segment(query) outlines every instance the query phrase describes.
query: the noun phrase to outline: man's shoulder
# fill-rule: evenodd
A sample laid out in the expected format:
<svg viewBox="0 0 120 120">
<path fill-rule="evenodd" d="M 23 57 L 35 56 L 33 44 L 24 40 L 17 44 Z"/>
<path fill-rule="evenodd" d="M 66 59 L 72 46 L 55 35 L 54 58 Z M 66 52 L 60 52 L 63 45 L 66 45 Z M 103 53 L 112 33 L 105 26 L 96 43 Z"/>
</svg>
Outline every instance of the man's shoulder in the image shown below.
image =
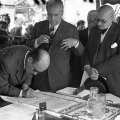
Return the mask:
<svg viewBox="0 0 120 120">
<path fill-rule="evenodd" d="M 62 20 L 61 23 L 65 26 L 73 28 L 77 28 L 77 27 L 69 22 L 68 22 L 64 20 Z"/>
<path fill-rule="evenodd" d="M 119 30 L 120 32 L 120 25 L 114 22 L 113 22 L 111 26 L 111 28 L 114 30 L 112 31 L 116 31 Z"/>
<path fill-rule="evenodd" d="M 11 53 L 11 54 L 16 54 L 17 53 L 18 55 L 22 54 L 23 53 L 32 49 L 26 46 L 23 45 L 14 45 L 14 46 L 7 47 L 5 48 L 0 51 L 1 53 L 3 53 L 3 54 L 10 54 Z M 19 54 L 18 54 L 19 53 Z"/>
<path fill-rule="evenodd" d="M 40 21 L 35 23 L 35 26 L 40 25 L 42 25 L 48 23 L 48 20 L 43 20 L 45 21 Z"/>
<path fill-rule="evenodd" d="M 88 28 L 86 28 L 82 30 L 77 31 L 79 32 L 79 34 L 89 33 L 88 32 Z"/>
</svg>

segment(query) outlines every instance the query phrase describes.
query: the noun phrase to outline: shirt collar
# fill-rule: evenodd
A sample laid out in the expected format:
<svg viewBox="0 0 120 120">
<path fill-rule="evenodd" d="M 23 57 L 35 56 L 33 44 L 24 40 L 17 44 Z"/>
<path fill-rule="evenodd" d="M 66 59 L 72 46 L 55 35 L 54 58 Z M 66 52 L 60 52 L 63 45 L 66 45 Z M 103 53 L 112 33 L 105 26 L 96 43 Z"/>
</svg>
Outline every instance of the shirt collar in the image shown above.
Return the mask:
<svg viewBox="0 0 120 120">
<path fill-rule="evenodd" d="M 55 33 L 59 26 L 61 22 L 60 23 L 54 26 L 54 33 Z M 49 28 L 51 28 L 51 24 L 49 24 Z"/>
</svg>

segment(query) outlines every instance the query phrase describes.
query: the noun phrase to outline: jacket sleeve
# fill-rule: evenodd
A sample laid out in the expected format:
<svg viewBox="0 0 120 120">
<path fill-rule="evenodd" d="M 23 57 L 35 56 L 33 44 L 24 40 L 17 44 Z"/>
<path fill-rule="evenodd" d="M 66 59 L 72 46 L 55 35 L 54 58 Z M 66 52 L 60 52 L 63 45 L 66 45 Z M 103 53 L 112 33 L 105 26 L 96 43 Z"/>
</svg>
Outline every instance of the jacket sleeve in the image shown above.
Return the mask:
<svg viewBox="0 0 120 120">
<path fill-rule="evenodd" d="M 33 74 L 28 74 L 23 83 L 23 84 L 27 84 L 29 87 L 31 85 L 31 81 L 33 76 Z"/>
<path fill-rule="evenodd" d="M 30 47 L 30 48 L 34 48 L 35 42 L 36 37 L 37 39 L 36 35 L 37 29 L 35 28 L 39 27 L 37 25 L 37 23 L 36 23 L 33 28 L 33 30 L 31 34 L 31 39 L 30 40 L 26 42 L 26 45 Z"/>
<path fill-rule="evenodd" d="M 19 95 L 21 90 L 13 86 L 9 83 L 9 73 L 7 71 L 7 66 L 3 63 L 5 62 L 0 61 L 0 94 L 3 95 L 11 96 L 18 97 Z"/>
<path fill-rule="evenodd" d="M 75 26 L 73 33 L 73 36 L 72 37 L 78 40 L 79 40 L 79 44 L 77 48 L 73 47 L 71 48 L 75 55 L 80 56 L 82 55 L 84 51 L 84 47 L 82 43 L 79 38 L 79 34 Z"/>
</svg>

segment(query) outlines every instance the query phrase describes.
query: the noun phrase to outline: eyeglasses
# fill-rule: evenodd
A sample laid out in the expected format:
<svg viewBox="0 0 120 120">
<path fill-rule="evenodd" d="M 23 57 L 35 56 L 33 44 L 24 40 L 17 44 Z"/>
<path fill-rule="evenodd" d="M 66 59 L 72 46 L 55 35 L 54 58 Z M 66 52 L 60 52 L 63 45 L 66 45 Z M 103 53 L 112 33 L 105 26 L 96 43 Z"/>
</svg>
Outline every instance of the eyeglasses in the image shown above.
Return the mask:
<svg viewBox="0 0 120 120">
<path fill-rule="evenodd" d="M 110 18 L 114 17 L 112 16 L 110 17 L 106 20 L 104 19 L 96 18 L 96 22 L 102 22 L 100 23 L 104 24 L 108 22 L 109 19 L 110 21 Z"/>
</svg>

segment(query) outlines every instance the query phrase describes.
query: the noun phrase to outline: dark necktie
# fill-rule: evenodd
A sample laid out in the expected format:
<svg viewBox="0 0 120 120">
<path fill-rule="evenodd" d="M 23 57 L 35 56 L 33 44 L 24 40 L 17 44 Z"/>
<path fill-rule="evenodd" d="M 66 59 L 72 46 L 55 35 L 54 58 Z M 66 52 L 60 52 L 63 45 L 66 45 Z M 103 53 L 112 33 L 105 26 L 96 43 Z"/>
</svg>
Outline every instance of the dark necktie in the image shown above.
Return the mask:
<svg viewBox="0 0 120 120">
<path fill-rule="evenodd" d="M 51 27 L 49 30 L 49 34 L 50 38 L 49 43 L 49 48 L 52 44 L 54 39 L 54 27 Z"/>
<path fill-rule="evenodd" d="M 54 35 L 54 27 L 52 27 L 49 29 L 49 33 L 50 37 L 53 37 Z"/>
<path fill-rule="evenodd" d="M 104 34 L 107 30 L 108 29 L 103 29 L 102 31 L 101 29 L 101 34 Z"/>
</svg>

